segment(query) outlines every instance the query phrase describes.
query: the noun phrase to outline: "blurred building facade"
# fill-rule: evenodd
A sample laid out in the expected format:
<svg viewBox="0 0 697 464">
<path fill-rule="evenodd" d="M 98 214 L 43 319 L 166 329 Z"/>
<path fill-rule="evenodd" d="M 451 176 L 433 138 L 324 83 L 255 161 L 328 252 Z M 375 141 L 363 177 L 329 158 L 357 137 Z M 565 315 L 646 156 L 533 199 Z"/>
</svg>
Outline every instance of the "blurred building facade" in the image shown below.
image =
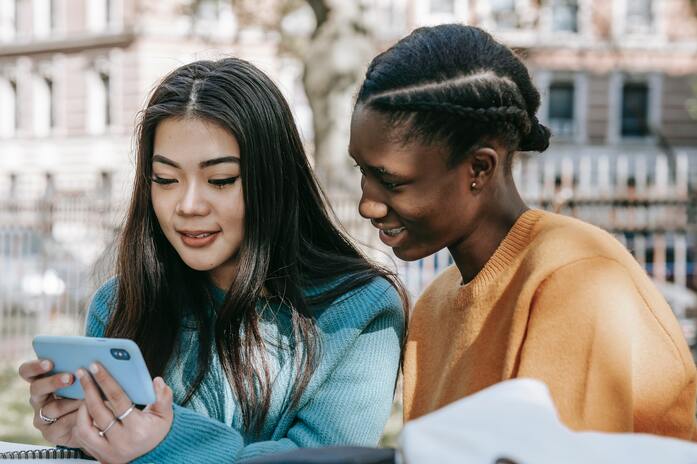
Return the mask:
<svg viewBox="0 0 697 464">
<path fill-rule="evenodd" d="M 251 59 L 275 79 L 298 110 L 300 121 L 307 120 L 306 105 L 297 91 L 299 68 L 279 57 L 276 41 L 260 28 L 239 28 L 230 1 L 199 1 L 197 9 L 182 0 L 147 1 L 141 0 L 0 0 L 0 191 L 5 198 L 23 199 L 69 191 L 111 196 L 114 201 L 124 201 L 129 189 L 133 170 L 133 136 L 136 117 L 156 83 L 170 70 L 193 60 L 233 55 Z"/>
<path fill-rule="evenodd" d="M 521 53 L 543 97 L 539 117 L 555 133 L 550 149 L 542 157 L 525 160 L 517 172 L 522 193 L 531 204 L 577 215 L 617 233 L 657 280 L 696 288 L 694 217 L 687 213 L 695 197 L 692 186 L 697 185 L 697 122 L 689 117 L 687 101 L 695 98 L 697 74 L 697 11 L 689 0 L 362 0 L 366 26 L 375 32 L 378 49 L 387 47 L 416 27 L 451 22 L 479 25 Z M 165 73 L 191 60 L 234 55 L 251 60 L 275 79 L 288 99 L 309 147 L 312 143 L 312 115 L 304 92 L 302 64 L 283 52 L 282 36 L 237 16 L 230 0 L 198 0 L 196 8 L 187 0 L 0 0 L 0 234 L 19 217 L 12 209 L 24 202 L 61 197 L 69 201 L 41 203 L 33 224 L 44 224 L 50 237 L 85 264 L 92 263 L 122 218 L 114 217 L 109 225 L 100 224 L 105 212 L 122 211 L 133 176 L 133 126 L 149 92 Z M 355 213 L 355 197 L 333 206 L 361 240 L 375 235 Z M 436 273 L 449 259 L 443 259 L 416 271 L 417 291 L 431 278 L 426 268 Z M 297 15 L 282 21 L 311 30 L 312 21 Z M 259 12 L 278 11 L 268 7 L 284 0 L 259 0 Z M 9 261 L 8 270 L 16 269 L 16 261 Z"/>
<path fill-rule="evenodd" d="M 523 56 L 543 97 L 539 118 L 550 126 L 554 134 L 552 152 L 585 150 L 600 145 L 605 152 L 648 152 L 673 148 L 693 155 L 697 154 L 697 122 L 689 116 L 686 101 L 694 98 L 697 75 L 697 5 L 687 0 L 404 0 L 406 29 L 446 22 L 462 22 L 483 27 Z"/>
<path fill-rule="evenodd" d="M 303 133 L 311 137 L 311 115 L 303 96 L 300 67 L 292 60 L 280 56 L 278 38 L 259 28 L 239 28 L 230 1 L 202 0 L 194 13 L 183 0 L 150 2 L 141 0 L 0 0 L 0 191 L 3 195 L 25 197 L 52 190 L 114 188 L 124 194 L 132 169 L 132 137 L 134 120 L 148 93 L 165 72 L 194 59 L 232 54 L 252 59 L 280 83 L 298 115 Z M 415 27 L 446 22 L 462 22 L 483 27 L 523 55 L 544 98 L 539 118 L 551 127 L 555 135 L 550 154 L 617 153 L 682 153 L 697 157 L 697 124 L 688 114 L 686 101 L 695 97 L 694 88 L 697 75 L 697 16 L 689 0 L 376 0 L 366 11 L 366 21 L 374 25 L 379 39 L 386 46 Z"/>
</svg>

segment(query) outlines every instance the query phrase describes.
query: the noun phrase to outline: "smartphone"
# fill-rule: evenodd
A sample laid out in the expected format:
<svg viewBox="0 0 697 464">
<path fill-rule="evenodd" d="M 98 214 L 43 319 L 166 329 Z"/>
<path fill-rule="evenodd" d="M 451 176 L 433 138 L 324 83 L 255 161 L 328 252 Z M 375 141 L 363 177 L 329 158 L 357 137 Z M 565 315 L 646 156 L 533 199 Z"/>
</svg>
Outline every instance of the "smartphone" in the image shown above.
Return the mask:
<svg viewBox="0 0 697 464">
<path fill-rule="evenodd" d="M 103 365 L 128 396 L 132 402 L 138 405 L 146 405 L 154 403 L 156 399 L 151 377 L 139 348 L 136 343 L 128 339 L 87 337 L 83 336 L 45 336 L 39 335 L 34 338 L 32 343 L 34 351 L 39 359 L 47 359 L 53 362 L 52 374 L 65 372 L 75 374 L 79 368 L 85 368 L 89 373 L 89 366 L 94 362 L 98 362 Z M 76 376 L 73 385 L 56 390 L 56 395 L 66 398 L 79 399 L 84 399 L 84 393 Z"/>
</svg>

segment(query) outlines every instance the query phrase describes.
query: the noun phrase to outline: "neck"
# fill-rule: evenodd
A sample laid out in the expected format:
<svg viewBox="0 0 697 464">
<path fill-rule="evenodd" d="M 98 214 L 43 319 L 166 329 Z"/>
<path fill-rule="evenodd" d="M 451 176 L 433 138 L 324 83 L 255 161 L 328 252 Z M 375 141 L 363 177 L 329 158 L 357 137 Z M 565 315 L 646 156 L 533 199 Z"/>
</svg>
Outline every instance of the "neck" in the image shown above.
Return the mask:
<svg viewBox="0 0 697 464">
<path fill-rule="evenodd" d="M 490 212 L 482 214 L 467 236 L 449 248 L 450 252 L 461 275 L 463 283 L 468 283 L 479 273 L 492 256 L 513 226 L 517 220 L 528 208 L 514 187 L 513 191 L 506 195 L 502 195 L 487 205 Z"/>
</svg>

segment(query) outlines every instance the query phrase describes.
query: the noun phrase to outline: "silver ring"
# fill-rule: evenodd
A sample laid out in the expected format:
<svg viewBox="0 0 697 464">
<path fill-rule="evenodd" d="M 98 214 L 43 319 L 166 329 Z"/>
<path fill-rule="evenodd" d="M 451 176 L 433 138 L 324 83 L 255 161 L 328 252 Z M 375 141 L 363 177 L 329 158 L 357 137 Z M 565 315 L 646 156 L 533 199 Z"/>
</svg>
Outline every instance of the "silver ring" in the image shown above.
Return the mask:
<svg viewBox="0 0 697 464">
<path fill-rule="evenodd" d="M 133 402 L 130 407 L 122 414 L 116 417 L 117 420 L 122 421 L 134 410 L 135 406 L 135 405 Z"/>
<path fill-rule="evenodd" d="M 105 430 L 99 430 L 99 428 L 97 426 L 99 436 L 103 438 L 110 428 L 111 428 L 119 421 L 117 420 L 119 419 L 115 418 L 103 429 Z"/>
<path fill-rule="evenodd" d="M 55 418 L 52 418 L 44 415 L 42 411 L 43 407 L 41 407 L 39 411 L 39 416 L 41 420 L 48 424 L 52 424 L 56 422 L 59 419 Z"/>
</svg>

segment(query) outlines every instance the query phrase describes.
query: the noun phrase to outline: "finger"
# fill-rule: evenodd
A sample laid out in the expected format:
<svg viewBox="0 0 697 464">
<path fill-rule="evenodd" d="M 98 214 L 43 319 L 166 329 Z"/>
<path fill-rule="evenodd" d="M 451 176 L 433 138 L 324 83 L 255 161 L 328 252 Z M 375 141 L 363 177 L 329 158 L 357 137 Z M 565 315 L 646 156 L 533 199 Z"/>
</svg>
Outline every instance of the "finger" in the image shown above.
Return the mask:
<svg viewBox="0 0 697 464">
<path fill-rule="evenodd" d="M 28 382 L 30 382 L 37 377 L 43 375 L 47 373 L 51 370 L 52 366 L 51 361 L 47 360 L 34 360 L 23 363 L 19 366 L 18 372 L 21 378 Z"/>
<path fill-rule="evenodd" d="M 156 377 L 153 382 L 156 395 L 156 401 L 152 405 L 148 406 L 147 410 L 160 417 L 168 417 L 173 414 L 172 409 L 173 397 L 171 388 L 167 385 L 161 377 Z"/>
<path fill-rule="evenodd" d="M 44 405 L 48 401 L 48 397 L 54 392 L 70 385 L 74 382 L 74 378 L 72 374 L 68 373 L 59 373 L 46 377 L 33 380 L 30 384 L 30 402 L 35 409 Z"/>
<path fill-rule="evenodd" d="M 112 411 L 107 407 L 102 398 L 97 386 L 86 370 L 79 368 L 77 374 L 84 392 L 84 403 L 89 414 L 101 431 L 108 426 L 114 418 Z"/>
<path fill-rule="evenodd" d="M 75 446 L 70 440 L 73 435 L 73 430 L 76 424 L 79 407 L 77 411 L 76 410 L 64 415 L 57 420 L 51 427 L 47 427 L 43 432 L 43 436 L 48 442 L 64 446 Z"/>
<path fill-rule="evenodd" d="M 65 415 L 78 410 L 82 402 L 81 400 L 65 399 L 53 400 L 48 402 L 42 406 L 42 412 L 44 416 L 56 419 L 59 419 Z"/>
<path fill-rule="evenodd" d="M 82 448 L 88 453 L 93 456 L 97 456 L 101 454 L 102 448 L 105 442 L 103 438 L 99 436 L 99 431 L 94 425 L 94 419 L 90 414 L 86 402 L 78 409 L 75 430 L 75 434 L 81 448 Z"/>
<path fill-rule="evenodd" d="M 122 414 L 132 406 L 132 402 L 120 386 L 105 368 L 100 363 L 94 363 L 90 366 L 90 370 L 96 382 L 110 404 L 114 414 L 118 416 Z"/>
</svg>

